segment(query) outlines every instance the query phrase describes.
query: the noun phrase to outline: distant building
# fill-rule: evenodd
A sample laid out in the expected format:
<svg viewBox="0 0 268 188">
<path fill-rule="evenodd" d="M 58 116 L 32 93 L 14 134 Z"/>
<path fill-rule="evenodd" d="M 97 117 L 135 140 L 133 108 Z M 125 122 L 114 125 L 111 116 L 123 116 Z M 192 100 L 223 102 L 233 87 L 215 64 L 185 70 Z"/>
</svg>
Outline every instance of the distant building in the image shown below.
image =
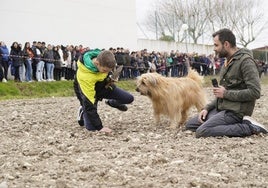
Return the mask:
<svg viewBox="0 0 268 188">
<path fill-rule="evenodd" d="M 143 39 L 138 39 L 138 48 L 141 49 L 146 49 L 149 51 L 169 52 L 172 50 L 177 50 L 184 53 L 192 53 L 194 52 L 200 54 L 204 54 L 208 55 L 210 54 L 214 54 L 214 49 L 213 51 L 214 46 L 212 45 L 198 44 L 188 43 L 188 44 L 180 42 L 168 41 L 155 40 Z"/>
<path fill-rule="evenodd" d="M 252 50 L 254 57 L 255 58 L 262 61 L 266 62 L 267 65 L 268 61 L 268 46 L 263 46 L 265 47 L 261 47 L 253 49 Z"/>
</svg>

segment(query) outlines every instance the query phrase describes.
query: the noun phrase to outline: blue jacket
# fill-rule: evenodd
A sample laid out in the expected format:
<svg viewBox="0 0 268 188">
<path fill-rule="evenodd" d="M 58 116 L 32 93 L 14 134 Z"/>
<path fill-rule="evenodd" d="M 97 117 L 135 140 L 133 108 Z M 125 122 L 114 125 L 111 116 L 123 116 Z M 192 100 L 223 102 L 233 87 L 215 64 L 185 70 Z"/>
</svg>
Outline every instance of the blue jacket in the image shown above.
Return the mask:
<svg viewBox="0 0 268 188">
<path fill-rule="evenodd" d="M 1 60 L 4 61 L 8 61 L 9 59 L 9 51 L 7 47 L 8 46 L 0 46 L 0 52 Z"/>
</svg>

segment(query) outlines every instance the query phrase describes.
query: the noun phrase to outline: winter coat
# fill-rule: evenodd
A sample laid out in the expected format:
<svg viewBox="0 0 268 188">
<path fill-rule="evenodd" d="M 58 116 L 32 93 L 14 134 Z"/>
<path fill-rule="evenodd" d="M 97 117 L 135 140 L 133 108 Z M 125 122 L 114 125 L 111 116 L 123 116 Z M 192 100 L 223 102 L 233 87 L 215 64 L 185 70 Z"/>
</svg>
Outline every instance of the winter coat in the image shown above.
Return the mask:
<svg viewBox="0 0 268 188">
<path fill-rule="evenodd" d="M 8 46 L 0 46 L 0 56 L 1 60 L 6 62 L 9 61 L 9 51 L 7 47 Z"/>
<path fill-rule="evenodd" d="M 54 53 L 52 49 L 50 50 L 46 49 L 48 50 L 45 50 L 44 55 L 44 61 L 47 63 L 54 63 Z"/>
<path fill-rule="evenodd" d="M 10 58 L 12 62 L 14 67 L 22 66 L 23 62 L 24 62 L 23 53 L 20 47 L 14 48 L 16 47 L 11 46 L 13 47 L 11 47 Z"/>
<path fill-rule="evenodd" d="M 42 60 L 40 59 L 43 58 L 42 51 L 42 49 L 36 46 L 32 48 L 32 49 L 34 53 L 34 61 L 33 62 L 37 64 L 38 63 Z"/>
<path fill-rule="evenodd" d="M 250 51 L 244 48 L 239 50 L 233 55 L 232 60 L 227 66 L 223 65 L 220 72 L 220 85 L 226 88 L 223 98 L 216 99 L 209 104 L 205 107 L 208 111 L 216 107 L 219 110 L 226 110 L 234 112 L 237 116 L 241 118 L 244 116 L 251 116 L 255 105 L 256 99 L 260 98 L 261 89 L 259 75 L 258 71 L 257 66 Z"/>
<path fill-rule="evenodd" d="M 62 64 L 60 55 L 58 51 L 57 50 L 53 50 L 54 57 L 55 63 L 54 61 L 55 69 L 61 69 L 62 66 L 60 65 Z"/>
</svg>

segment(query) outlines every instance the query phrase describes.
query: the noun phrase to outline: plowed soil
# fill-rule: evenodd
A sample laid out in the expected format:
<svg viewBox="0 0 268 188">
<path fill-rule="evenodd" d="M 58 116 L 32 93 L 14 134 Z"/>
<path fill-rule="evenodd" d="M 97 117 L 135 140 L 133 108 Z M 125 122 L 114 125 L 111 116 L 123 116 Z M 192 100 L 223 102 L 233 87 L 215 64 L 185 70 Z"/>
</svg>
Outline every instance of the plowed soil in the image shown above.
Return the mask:
<svg viewBox="0 0 268 188">
<path fill-rule="evenodd" d="M 168 121 L 163 118 L 161 126 L 155 127 L 153 113 L 150 100 L 146 97 L 133 92 L 135 99 L 127 112 L 121 112 L 106 105 L 103 101 L 99 103 L 98 110 L 104 125 L 114 129 L 113 133 L 108 135 L 100 132 L 90 132 L 77 124 L 76 116 L 79 105 L 78 100 L 74 97 L 0 101 L 0 188 L 15 187 L 55 187 L 60 188 L 87 187 L 91 188 L 120 187 L 160 187 L 211 187 L 268 187 L 268 136 L 262 134 L 244 138 L 229 138 L 225 137 L 211 138 L 195 138 L 195 134 L 189 131 L 173 130 L 168 129 Z M 262 96 L 257 102 L 253 117 L 260 122 L 267 125 L 268 97 L 268 88 L 266 85 L 262 91 Z M 206 88 L 209 99 L 212 99 L 211 88 Z M 191 116 L 196 113 L 195 108 L 189 112 Z"/>
</svg>

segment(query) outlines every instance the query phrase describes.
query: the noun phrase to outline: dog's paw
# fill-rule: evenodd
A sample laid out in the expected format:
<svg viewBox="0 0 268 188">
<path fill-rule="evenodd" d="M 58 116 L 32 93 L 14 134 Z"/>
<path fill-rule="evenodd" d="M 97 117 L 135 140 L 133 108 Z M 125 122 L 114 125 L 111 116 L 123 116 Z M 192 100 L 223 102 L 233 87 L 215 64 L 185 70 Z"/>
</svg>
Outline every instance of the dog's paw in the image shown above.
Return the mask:
<svg viewBox="0 0 268 188">
<path fill-rule="evenodd" d="M 171 124 L 169 127 L 169 128 L 175 130 L 173 129 L 177 129 L 178 126 L 175 124 Z"/>
<path fill-rule="evenodd" d="M 155 118 L 155 124 L 154 122 L 155 126 L 161 126 L 160 119 L 159 118 Z"/>
</svg>

